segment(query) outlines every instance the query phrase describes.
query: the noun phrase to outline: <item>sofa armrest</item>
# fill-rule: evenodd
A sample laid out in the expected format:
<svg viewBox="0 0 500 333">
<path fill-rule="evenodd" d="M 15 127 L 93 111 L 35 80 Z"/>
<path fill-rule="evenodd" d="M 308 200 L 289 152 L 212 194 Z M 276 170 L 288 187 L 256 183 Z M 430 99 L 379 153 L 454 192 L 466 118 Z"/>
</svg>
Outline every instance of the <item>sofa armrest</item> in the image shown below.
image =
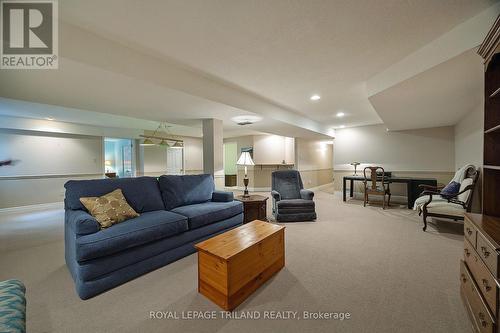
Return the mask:
<svg viewBox="0 0 500 333">
<path fill-rule="evenodd" d="M 212 194 L 212 201 L 215 202 L 230 202 L 234 200 L 234 196 L 232 192 L 220 191 L 214 191 Z"/>
<path fill-rule="evenodd" d="M 26 289 L 24 285 L 20 280 L 14 279 L 4 281 L 0 281 L 0 299 L 2 300 L 0 303 L 0 332 L 26 332 L 26 294 L 25 296 Z"/>
<path fill-rule="evenodd" d="M 300 191 L 301 198 L 305 200 L 313 200 L 314 194 L 314 192 L 310 190 L 302 189 Z"/>
<path fill-rule="evenodd" d="M 271 193 L 272 196 L 275 201 L 277 201 L 281 200 L 281 196 L 280 193 L 274 190 L 272 190 Z"/>
<path fill-rule="evenodd" d="M 100 231 L 100 226 L 96 219 L 88 213 L 82 210 L 65 210 L 65 222 L 67 226 L 71 228 L 76 235 L 85 235 L 94 233 Z"/>
</svg>

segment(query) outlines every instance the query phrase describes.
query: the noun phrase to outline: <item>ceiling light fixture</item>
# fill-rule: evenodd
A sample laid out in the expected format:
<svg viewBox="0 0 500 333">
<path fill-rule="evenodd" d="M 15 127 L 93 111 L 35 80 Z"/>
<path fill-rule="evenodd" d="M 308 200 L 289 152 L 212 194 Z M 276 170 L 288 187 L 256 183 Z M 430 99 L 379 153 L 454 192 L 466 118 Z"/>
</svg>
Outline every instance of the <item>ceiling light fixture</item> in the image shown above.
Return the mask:
<svg viewBox="0 0 500 333">
<path fill-rule="evenodd" d="M 44 119 L 51 121 L 55 120 L 54 119 L 53 117 L 47 117 Z"/>
<path fill-rule="evenodd" d="M 231 120 L 239 125 L 247 125 L 255 123 L 262 120 L 262 117 L 254 115 L 244 115 L 240 116 L 236 116 L 231 118 Z"/>
<path fill-rule="evenodd" d="M 311 96 L 310 99 L 310 100 L 315 101 L 317 101 L 321 99 L 321 97 L 319 95 L 315 94 Z"/>
<path fill-rule="evenodd" d="M 147 138 L 145 138 L 143 142 L 139 144 L 142 146 L 151 146 L 155 145 L 153 141 L 151 139 Z"/>
<path fill-rule="evenodd" d="M 345 113 L 343 112 L 339 112 L 336 114 L 337 115 L 335 116 L 340 118 L 345 116 Z"/>
<path fill-rule="evenodd" d="M 166 140 L 165 139 L 161 139 L 161 141 L 157 144 L 160 146 L 167 148 L 171 147 L 170 146 Z"/>
<path fill-rule="evenodd" d="M 174 142 L 176 143 L 170 147 L 176 149 L 181 149 L 185 146 L 183 146 L 183 142 L 177 141 L 178 142 Z"/>
<path fill-rule="evenodd" d="M 339 128 L 345 128 L 345 125 L 340 125 Z"/>
<path fill-rule="evenodd" d="M 156 145 L 153 139 L 161 141 L 157 145 L 164 148 L 183 148 L 183 140 L 177 138 L 169 133 L 169 128 L 172 127 L 166 124 L 168 123 L 161 122 L 152 135 L 138 135 L 144 138 L 143 142 L 139 144 L 142 146 L 151 146 Z M 172 146 L 171 142 L 175 142 Z"/>
</svg>

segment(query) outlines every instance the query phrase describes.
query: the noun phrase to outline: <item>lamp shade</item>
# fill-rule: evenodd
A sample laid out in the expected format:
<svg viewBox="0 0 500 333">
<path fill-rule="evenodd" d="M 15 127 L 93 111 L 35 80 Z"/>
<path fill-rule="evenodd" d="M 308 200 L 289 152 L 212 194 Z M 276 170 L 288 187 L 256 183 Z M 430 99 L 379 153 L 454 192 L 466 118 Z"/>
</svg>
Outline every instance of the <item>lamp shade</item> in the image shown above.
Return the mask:
<svg viewBox="0 0 500 333">
<path fill-rule="evenodd" d="M 142 146 L 150 146 L 154 145 L 154 143 L 151 139 L 147 138 L 141 143 L 139 144 Z"/>
<path fill-rule="evenodd" d="M 170 146 L 166 140 L 162 139 L 158 145 L 164 147 L 169 148 L 167 147 L 171 147 Z"/>
<path fill-rule="evenodd" d="M 253 161 L 249 152 L 242 152 L 236 164 L 239 165 L 243 165 L 247 166 L 250 165 L 255 165 Z"/>
</svg>

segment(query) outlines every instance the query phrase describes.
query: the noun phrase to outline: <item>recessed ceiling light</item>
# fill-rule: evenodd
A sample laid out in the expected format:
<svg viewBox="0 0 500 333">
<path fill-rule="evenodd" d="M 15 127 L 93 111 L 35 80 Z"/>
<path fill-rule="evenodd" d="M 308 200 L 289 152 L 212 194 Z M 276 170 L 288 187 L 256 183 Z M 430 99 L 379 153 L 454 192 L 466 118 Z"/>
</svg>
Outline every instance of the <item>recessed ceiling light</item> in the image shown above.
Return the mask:
<svg viewBox="0 0 500 333">
<path fill-rule="evenodd" d="M 321 98 L 319 95 L 315 94 L 316 95 L 312 95 L 310 98 L 310 100 L 315 101 L 320 100 Z"/>
<path fill-rule="evenodd" d="M 340 125 L 339 128 L 345 128 L 345 125 Z"/>
<path fill-rule="evenodd" d="M 343 117 L 345 116 L 345 113 L 343 112 L 338 112 L 336 115 L 336 117 L 340 117 L 338 118 Z"/>
<path fill-rule="evenodd" d="M 44 119 L 51 121 L 55 120 L 54 119 L 53 117 L 47 117 Z"/>
</svg>

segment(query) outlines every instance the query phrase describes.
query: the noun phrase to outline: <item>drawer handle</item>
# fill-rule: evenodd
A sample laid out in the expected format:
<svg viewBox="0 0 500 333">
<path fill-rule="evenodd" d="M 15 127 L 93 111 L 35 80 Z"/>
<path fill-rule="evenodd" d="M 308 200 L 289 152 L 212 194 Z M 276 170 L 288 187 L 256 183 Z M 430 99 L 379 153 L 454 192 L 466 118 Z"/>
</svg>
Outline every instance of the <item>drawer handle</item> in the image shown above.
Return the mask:
<svg viewBox="0 0 500 333">
<path fill-rule="evenodd" d="M 466 247 L 464 250 L 465 255 L 468 257 L 470 256 L 470 252 Z"/>
<path fill-rule="evenodd" d="M 463 283 L 467 282 L 467 278 L 466 278 L 465 274 L 461 274 L 461 279 Z"/>
<path fill-rule="evenodd" d="M 482 252 L 485 258 L 489 256 L 490 254 L 489 250 L 488 252 L 487 250 L 483 245 L 481 248 L 481 252 Z"/>
<path fill-rule="evenodd" d="M 466 229 L 467 233 L 469 236 L 472 235 L 472 231 L 468 226 Z"/>
<path fill-rule="evenodd" d="M 481 320 L 481 324 L 483 327 L 487 327 L 488 323 L 485 319 L 485 315 L 481 312 L 480 311 L 478 315 L 480 320 Z"/>
<path fill-rule="evenodd" d="M 488 281 L 486 279 L 482 279 L 482 283 L 484 287 L 484 288 L 486 291 L 490 291 L 491 290 L 491 286 L 488 285 Z"/>
</svg>

